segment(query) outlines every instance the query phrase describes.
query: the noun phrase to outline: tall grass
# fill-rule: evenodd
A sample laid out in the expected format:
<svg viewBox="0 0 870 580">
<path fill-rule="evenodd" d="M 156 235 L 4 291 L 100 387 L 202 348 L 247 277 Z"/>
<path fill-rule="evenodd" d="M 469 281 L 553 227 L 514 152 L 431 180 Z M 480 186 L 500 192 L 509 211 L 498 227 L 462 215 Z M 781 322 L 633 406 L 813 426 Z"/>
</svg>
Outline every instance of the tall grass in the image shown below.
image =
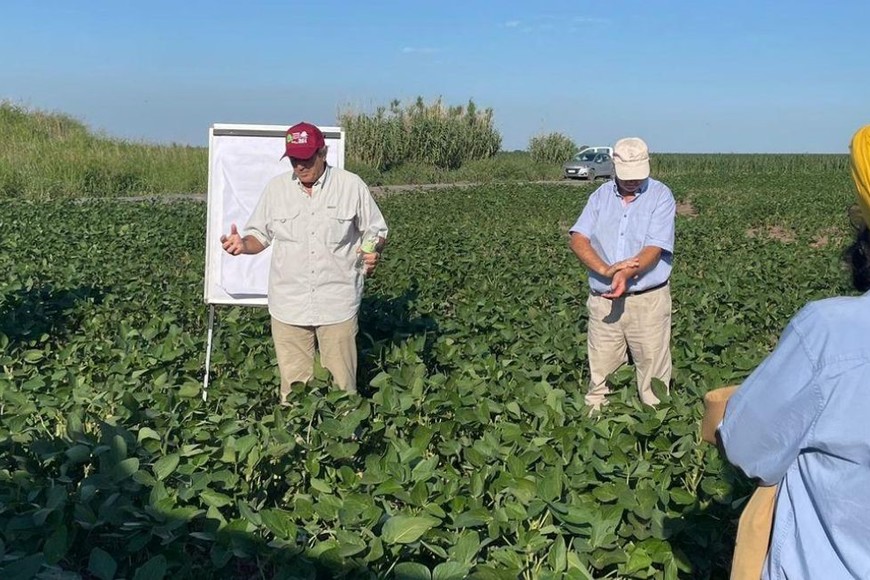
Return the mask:
<svg viewBox="0 0 870 580">
<path fill-rule="evenodd" d="M 35 111 L 7 102 L 0 102 L 0 180 L 0 197 L 49 198 L 203 192 L 207 189 L 207 148 L 175 145 L 158 146 L 111 139 L 92 133 L 84 124 L 64 114 Z"/>
<path fill-rule="evenodd" d="M 548 134 L 535 136 L 530 139 L 528 150 L 533 160 L 537 162 L 556 163 L 561 163 L 567 160 L 577 152 L 578 148 L 574 141 L 564 134 L 558 133 L 550 133 Z"/>
<path fill-rule="evenodd" d="M 446 106 L 440 98 L 428 105 L 420 96 L 413 105 L 404 106 L 396 99 L 387 107 L 379 107 L 372 115 L 348 110 L 340 112 L 339 120 L 347 135 L 347 162 L 364 165 L 380 172 L 390 170 L 408 162 L 433 166 L 440 169 L 457 169 L 466 162 L 493 157 L 501 148 L 501 135 L 494 127 L 492 109 L 480 110 L 471 99 L 466 106 Z"/>
</svg>

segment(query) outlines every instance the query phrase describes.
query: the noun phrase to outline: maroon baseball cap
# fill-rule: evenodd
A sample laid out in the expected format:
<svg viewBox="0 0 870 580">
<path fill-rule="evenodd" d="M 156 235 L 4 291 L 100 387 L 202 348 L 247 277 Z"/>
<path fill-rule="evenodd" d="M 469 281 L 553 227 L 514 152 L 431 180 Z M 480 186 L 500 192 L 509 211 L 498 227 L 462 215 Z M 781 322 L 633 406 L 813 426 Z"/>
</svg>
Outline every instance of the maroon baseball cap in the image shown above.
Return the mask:
<svg viewBox="0 0 870 580">
<path fill-rule="evenodd" d="M 325 145 L 325 141 L 322 132 L 314 125 L 305 122 L 301 122 L 289 128 L 286 134 L 286 150 L 283 157 L 291 157 L 299 159 L 310 159 L 319 149 Z"/>
</svg>

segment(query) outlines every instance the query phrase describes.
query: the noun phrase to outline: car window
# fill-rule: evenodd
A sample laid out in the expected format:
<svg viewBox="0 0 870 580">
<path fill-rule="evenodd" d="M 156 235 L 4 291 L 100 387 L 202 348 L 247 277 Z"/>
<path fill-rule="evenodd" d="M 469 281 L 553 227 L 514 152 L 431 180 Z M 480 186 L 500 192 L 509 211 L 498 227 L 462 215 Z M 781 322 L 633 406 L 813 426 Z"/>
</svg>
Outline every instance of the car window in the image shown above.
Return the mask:
<svg viewBox="0 0 870 580">
<path fill-rule="evenodd" d="M 593 161 L 595 157 L 595 153 L 584 152 L 583 153 L 577 154 L 574 158 L 575 161 Z"/>
</svg>

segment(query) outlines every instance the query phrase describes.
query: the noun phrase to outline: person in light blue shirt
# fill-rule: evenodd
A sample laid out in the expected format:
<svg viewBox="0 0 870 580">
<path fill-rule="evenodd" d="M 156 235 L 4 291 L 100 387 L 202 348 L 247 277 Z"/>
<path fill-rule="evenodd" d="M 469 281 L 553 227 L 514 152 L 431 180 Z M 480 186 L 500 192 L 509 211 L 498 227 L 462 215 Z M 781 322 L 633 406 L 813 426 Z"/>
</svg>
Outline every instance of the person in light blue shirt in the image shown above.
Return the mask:
<svg viewBox="0 0 870 580">
<path fill-rule="evenodd" d="M 775 349 L 730 398 L 719 431 L 720 441 L 729 461 L 763 485 L 778 485 L 771 542 L 762 577 L 766 579 L 870 579 L 870 376 L 870 280 L 870 234 L 865 224 L 846 254 L 851 266 L 855 288 L 865 294 L 854 297 L 837 297 L 809 303 L 789 323 Z M 853 140 L 853 168 L 856 158 L 856 144 L 865 147 L 863 159 L 870 159 L 870 127 L 866 128 L 866 138 Z M 870 163 L 863 173 L 870 176 Z"/>
<path fill-rule="evenodd" d="M 625 138 L 615 143 L 613 155 L 616 177 L 593 192 L 574 226 L 570 230 L 570 247 L 589 272 L 587 347 L 590 371 L 590 387 L 584 399 L 593 411 L 605 404 L 608 392 L 607 376 L 627 362 L 629 353 L 636 367 L 639 395 L 644 404 L 655 405 L 660 401 L 651 388 L 653 378 L 661 380 L 667 388 L 670 381 L 672 366 L 670 350 L 671 324 L 671 297 L 669 283 L 673 259 L 676 202 L 670 189 L 661 182 L 651 178 L 647 145 L 639 138 Z"/>
</svg>

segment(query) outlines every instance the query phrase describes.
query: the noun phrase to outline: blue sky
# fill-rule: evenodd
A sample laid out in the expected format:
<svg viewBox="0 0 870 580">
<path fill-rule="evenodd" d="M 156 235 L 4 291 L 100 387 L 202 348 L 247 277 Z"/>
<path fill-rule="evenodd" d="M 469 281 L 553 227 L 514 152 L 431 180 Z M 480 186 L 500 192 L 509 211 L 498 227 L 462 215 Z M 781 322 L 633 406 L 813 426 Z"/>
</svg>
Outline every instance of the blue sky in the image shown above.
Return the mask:
<svg viewBox="0 0 870 580">
<path fill-rule="evenodd" d="M 418 96 L 455 105 L 473 99 L 478 106 L 491 107 L 506 149 L 525 149 L 533 135 L 561 131 L 579 144 L 609 144 L 622 136 L 642 136 L 656 152 L 846 152 L 852 132 L 870 120 L 870 40 L 866 32 L 870 8 L 868 0 L 691 2 L 658 0 L 572 1 L 502 1 L 324 0 L 303 2 L 195 0 L 129 2 L 121 0 L 33 1 L 0 0 L 4 32 L 0 37 L 0 99 L 33 108 L 66 113 L 111 136 L 151 142 L 205 145 L 211 123 L 255 123 L 289 125 L 303 119 L 323 125 L 336 124 L 338 110 L 351 109 L 367 112 L 396 98 L 409 103 Z"/>
</svg>

